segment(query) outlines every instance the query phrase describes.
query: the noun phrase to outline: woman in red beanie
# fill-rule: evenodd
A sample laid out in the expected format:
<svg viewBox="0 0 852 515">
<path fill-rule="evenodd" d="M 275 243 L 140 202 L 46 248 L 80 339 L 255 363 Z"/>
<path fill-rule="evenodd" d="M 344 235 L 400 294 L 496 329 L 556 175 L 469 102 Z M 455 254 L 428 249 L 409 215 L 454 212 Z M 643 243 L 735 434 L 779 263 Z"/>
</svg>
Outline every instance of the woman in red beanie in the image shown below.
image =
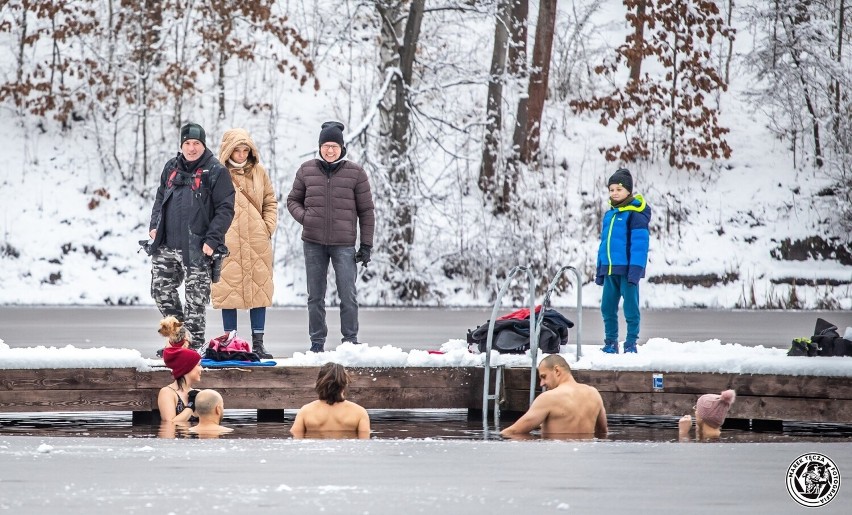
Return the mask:
<svg viewBox="0 0 852 515">
<path fill-rule="evenodd" d="M 736 398 L 735 390 L 726 390 L 718 394 L 709 394 L 703 395 L 696 401 L 695 409 L 696 440 L 720 438 L 721 429 L 730 408 Z M 689 439 L 689 432 L 692 426 L 692 416 L 684 415 L 679 421 L 679 437 L 682 441 Z"/>
<path fill-rule="evenodd" d="M 158 407 L 162 421 L 181 422 L 188 422 L 194 413 L 194 398 L 198 391 L 193 389 L 194 385 L 200 382 L 202 369 L 200 364 L 201 356 L 194 350 L 181 347 L 169 347 L 164 349 L 163 358 L 167 367 L 171 369 L 175 381 L 161 389 L 158 396 Z"/>
</svg>

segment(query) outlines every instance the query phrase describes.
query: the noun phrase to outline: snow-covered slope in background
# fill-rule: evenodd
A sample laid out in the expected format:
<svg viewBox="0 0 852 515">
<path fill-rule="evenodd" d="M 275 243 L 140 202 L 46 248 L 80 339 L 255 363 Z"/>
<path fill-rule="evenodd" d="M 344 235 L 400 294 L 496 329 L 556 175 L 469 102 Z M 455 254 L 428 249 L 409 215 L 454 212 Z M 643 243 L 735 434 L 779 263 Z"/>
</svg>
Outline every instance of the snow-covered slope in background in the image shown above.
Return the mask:
<svg viewBox="0 0 852 515">
<path fill-rule="evenodd" d="M 637 191 L 643 193 L 654 211 L 647 278 L 642 284 L 642 304 L 651 307 L 787 307 L 852 309 L 852 267 L 834 259 L 780 260 L 773 257 L 785 239 L 797 240 L 824 235 L 828 228 L 824 211 L 832 209 L 833 198 L 817 195 L 829 184 L 826 178 L 806 167 L 795 167 L 790 151 L 766 129 L 766 116 L 751 109 L 743 99 L 752 82 L 740 59 L 735 59 L 730 90 L 721 97 L 721 124 L 731 129 L 727 139 L 734 151 L 731 160 L 706 164 L 699 173 L 673 170 L 661 161 L 632 165 Z M 62 134 L 50 123 L 18 119 L 3 106 L 0 127 L 6 149 L 0 184 L 0 304 L 151 304 L 149 262 L 136 243 L 146 236 L 153 186 L 143 199 L 116 173 L 104 173 L 99 148 L 84 126 Z M 315 148 L 319 125 L 328 118 L 345 119 L 350 130 L 369 119 L 371 96 L 377 88 L 372 43 L 366 38 L 363 46 L 344 53 L 331 43 L 317 68 L 322 88 L 316 92 L 283 85 L 284 91 L 275 90 L 284 107 L 271 137 L 268 118 L 235 111 L 233 119 L 221 123 L 198 113 L 208 131 L 208 145 L 215 149 L 224 125 L 246 127 L 256 135 L 262 154 L 274 145 L 276 159 L 266 162 L 284 201 L 297 167 Z M 583 205 L 603 210 L 606 202 L 605 182 L 616 166 L 605 161 L 597 148 L 624 138 L 611 127 L 602 127 L 594 116 L 574 117 L 565 103 L 547 102 L 542 150 L 547 154 L 545 174 L 560 176 L 558 205 L 540 214 L 535 231 L 556 231 L 557 247 L 548 252 L 564 253 L 567 263 L 589 273 L 597 251 L 599 230 Z M 486 253 L 492 249 L 477 247 L 477 237 L 488 230 L 489 217 L 476 196 L 460 196 L 454 211 L 425 202 L 420 206 L 419 244 L 412 252 L 438 295 L 431 303 L 446 305 L 486 305 L 494 295 L 494 286 L 480 287 L 474 273 L 442 274 L 443 248 L 455 246 L 464 233 L 455 226 L 469 227 L 468 253 Z M 439 146 L 469 153 L 470 162 L 446 159 L 433 140 L 418 150 L 423 185 L 433 185 L 435 197 L 452 197 L 462 190 L 476 191 L 476 172 L 480 150 L 478 128 L 473 127 Z M 298 226 L 291 220 L 282 201 L 276 247 L 276 305 L 300 305 L 305 303 L 304 275 Z M 484 84 L 435 92 L 428 108 L 480 112 L 487 92 Z M 478 21 L 468 27 L 472 35 L 458 51 L 472 64 L 485 69 L 490 57 L 492 22 Z M 623 6 L 611 0 L 599 11 L 595 38 L 608 40 L 611 47 L 624 39 Z M 372 277 L 358 287 L 363 304 L 388 303 L 381 277 Z M 599 303 L 600 288 L 589 282 L 583 288 L 584 305 L 593 306 Z M 556 295 L 556 304 L 572 304 L 576 294 L 570 289 Z M 355 140 L 349 147 L 351 159 L 359 160 L 360 145 Z M 177 151 L 177 133 L 172 141 L 162 141 L 164 151 Z M 394 212 L 382 211 L 376 216 L 389 218 Z M 745 38 L 736 45 L 742 53 Z M 352 59 L 360 63 L 345 68 Z"/>
</svg>

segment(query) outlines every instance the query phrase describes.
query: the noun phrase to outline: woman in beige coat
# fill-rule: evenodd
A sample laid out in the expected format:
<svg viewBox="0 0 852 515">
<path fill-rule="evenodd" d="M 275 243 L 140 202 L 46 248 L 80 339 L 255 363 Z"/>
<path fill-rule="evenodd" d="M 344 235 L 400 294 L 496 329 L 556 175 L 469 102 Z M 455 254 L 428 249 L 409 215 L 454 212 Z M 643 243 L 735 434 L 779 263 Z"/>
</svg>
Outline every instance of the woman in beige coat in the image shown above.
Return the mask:
<svg viewBox="0 0 852 515">
<path fill-rule="evenodd" d="M 224 332 L 236 331 L 237 327 L 237 309 L 249 309 L 252 334 L 252 350 L 265 360 L 273 357 L 264 347 L 263 338 L 265 326 L 266 307 L 271 305 L 273 296 L 272 249 L 271 238 L 277 226 L 278 202 L 267 172 L 261 164 L 258 149 L 246 129 L 234 128 L 223 133 L 218 159 L 230 172 L 230 177 L 236 190 L 233 222 L 225 236 L 225 243 L 230 253 L 223 263 L 220 281 L 212 285 L 213 308 L 222 309 Z"/>
</svg>

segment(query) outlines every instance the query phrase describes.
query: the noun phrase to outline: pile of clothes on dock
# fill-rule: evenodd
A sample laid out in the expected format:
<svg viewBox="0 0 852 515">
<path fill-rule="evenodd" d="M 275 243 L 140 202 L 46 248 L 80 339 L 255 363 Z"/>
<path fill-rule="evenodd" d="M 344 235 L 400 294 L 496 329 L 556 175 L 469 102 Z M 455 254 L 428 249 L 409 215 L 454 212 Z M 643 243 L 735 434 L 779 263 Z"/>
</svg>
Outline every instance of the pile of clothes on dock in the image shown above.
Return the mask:
<svg viewBox="0 0 852 515">
<path fill-rule="evenodd" d="M 821 318 L 818 318 L 815 326 L 814 335 L 808 338 L 797 338 L 793 340 L 792 345 L 787 354 L 789 356 L 852 356 L 852 328 L 847 327 L 843 336 L 840 336 L 837 326 Z"/>
<path fill-rule="evenodd" d="M 524 353 L 530 349 L 530 308 L 523 308 L 497 318 L 495 321 L 492 348 L 500 353 Z M 538 304 L 535 308 L 536 315 L 536 325 L 539 331 L 538 349 L 544 353 L 559 353 L 561 345 L 567 345 L 569 336 L 568 330 L 575 324 L 557 311 L 550 308 L 542 310 L 542 306 Z M 472 330 L 468 330 L 467 341 L 470 351 L 477 353 L 486 351 L 490 320 Z"/>
</svg>

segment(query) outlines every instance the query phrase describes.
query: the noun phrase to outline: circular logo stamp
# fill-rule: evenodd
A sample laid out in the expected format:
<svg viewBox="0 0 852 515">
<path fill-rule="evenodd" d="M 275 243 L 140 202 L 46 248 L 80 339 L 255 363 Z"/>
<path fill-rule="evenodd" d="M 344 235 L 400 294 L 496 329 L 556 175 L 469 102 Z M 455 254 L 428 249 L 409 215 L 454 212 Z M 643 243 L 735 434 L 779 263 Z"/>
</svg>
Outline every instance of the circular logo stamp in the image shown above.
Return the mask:
<svg viewBox="0 0 852 515">
<path fill-rule="evenodd" d="M 808 453 L 800 456 L 793 461 L 787 471 L 786 485 L 789 493 L 794 500 L 805 507 L 817 507 L 826 505 L 835 497 L 839 490 L 841 483 L 841 475 L 836 465 L 831 459 L 824 455 L 816 453 Z"/>
</svg>

